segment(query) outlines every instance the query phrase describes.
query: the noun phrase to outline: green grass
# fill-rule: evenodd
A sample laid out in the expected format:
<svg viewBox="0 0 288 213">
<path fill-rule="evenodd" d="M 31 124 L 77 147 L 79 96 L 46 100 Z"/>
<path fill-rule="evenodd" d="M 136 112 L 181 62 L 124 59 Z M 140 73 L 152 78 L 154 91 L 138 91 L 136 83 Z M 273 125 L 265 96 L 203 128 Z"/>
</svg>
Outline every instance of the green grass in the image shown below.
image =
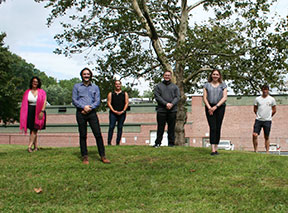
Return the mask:
<svg viewBox="0 0 288 213">
<path fill-rule="evenodd" d="M 141 146 L 118 146 L 106 147 L 107 157 L 113 162 L 109 165 L 100 163 L 96 147 L 89 147 L 89 165 L 82 165 L 79 148 L 44 148 L 34 153 L 28 153 L 23 146 L 0 145 L 0 163 L 1 167 L 0 186 L 0 212 L 7 212 L 288 212 L 288 157 L 235 151 L 220 151 L 220 156 L 210 156 L 210 150 L 202 148 L 180 147 L 165 147 L 157 149 Z M 33 189 L 41 187 L 44 191 L 40 194 L 35 193 Z"/>
</svg>

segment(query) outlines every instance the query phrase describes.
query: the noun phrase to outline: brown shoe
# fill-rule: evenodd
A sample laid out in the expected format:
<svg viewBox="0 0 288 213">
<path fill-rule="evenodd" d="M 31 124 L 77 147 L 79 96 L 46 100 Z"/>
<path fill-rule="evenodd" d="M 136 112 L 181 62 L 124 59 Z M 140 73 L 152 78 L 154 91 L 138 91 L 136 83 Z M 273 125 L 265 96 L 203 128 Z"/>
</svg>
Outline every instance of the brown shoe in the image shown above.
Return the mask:
<svg viewBox="0 0 288 213">
<path fill-rule="evenodd" d="M 31 153 L 33 152 L 32 148 L 28 148 L 28 152 Z"/>
<path fill-rule="evenodd" d="M 82 163 L 86 165 L 90 164 L 89 163 L 88 158 L 88 156 L 83 156 L 83 160 Z"/>
<path fill-rule="evenodd" d="M 108 158 L 107 160 L 105 156 L 103 157 L 101 157 L 101 161 L 106 164 L 112 163 L 108 160 Z"/>
</svg>

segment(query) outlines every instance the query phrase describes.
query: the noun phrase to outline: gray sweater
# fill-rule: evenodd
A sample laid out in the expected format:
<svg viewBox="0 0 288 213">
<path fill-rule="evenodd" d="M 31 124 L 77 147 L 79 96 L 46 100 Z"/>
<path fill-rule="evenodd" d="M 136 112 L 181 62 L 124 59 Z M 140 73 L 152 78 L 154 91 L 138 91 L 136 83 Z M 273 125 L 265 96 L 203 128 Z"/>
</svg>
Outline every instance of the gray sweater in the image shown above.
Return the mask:
<svg viewBox="0 0 288 213">
<path fill-rule="evenodd" d="M 154 90 L 154 96 L 158 104 L 157 108 L 157 112 L 177 112 L 177 104 L 180 99 L 180 92 L 178 86 L 177 86 L 169 81 L 169 82 L 162 81 L 157 85 L 156 86 Z M 168 103 L 172 103 L 174 105 L 173 106 L 169 111 L 166 107 L 166 104 Z"/>
</svg>

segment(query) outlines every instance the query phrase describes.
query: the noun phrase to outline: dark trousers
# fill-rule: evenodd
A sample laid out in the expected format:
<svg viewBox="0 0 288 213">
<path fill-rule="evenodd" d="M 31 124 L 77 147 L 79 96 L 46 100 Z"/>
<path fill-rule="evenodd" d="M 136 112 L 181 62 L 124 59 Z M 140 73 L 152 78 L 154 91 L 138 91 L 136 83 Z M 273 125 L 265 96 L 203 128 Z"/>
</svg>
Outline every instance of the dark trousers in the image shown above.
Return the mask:
<svg viewBox="0 0 288 213">
<path fill-rule="evenodd" d="M 119 146 L 122 135 L 123 125 L 126 118 L 126 113 L 120 114 L 122 115 L 117 115 L 114 113 L 110 111 L 109 114 L 109 123 L 108 140 L 108 145 L 111 145 L 112 138 L 113 136 L 113 132 L 117 121 L 117 135 L 116 144 Z"/>
<path fill-rule="evenodd" d="M 207 106 L 205 109 L 207 119 L 210 129 L 210 143 L 213 144 L 219 144 L 221 134 L 221 130 L 222 122 L 224 117 L 225 111 L 225 105 L 222 105 L 216 109 L 213 114 L 214 115 L 209 115 Z M 214 106 L 216 105 L 211 105 L 211 107 Z"/>
<path fill-rule="evenodd" d="M 82 114 L 80 110 L 77 110 L 76 115 L 78 126 L 80 141 L 80 145 L 81 155 L 83 156 L 88 155 L 87 146 L 87 122 L 89 122 L 89 124 L 95 137 L 98 149 L 98 152 L 101 157 L 105 157 L 105 149 L 102 136 L 99 122 L 98 117 L 94 109 L 90 113 L 86 114 Z"/>
<path fill-rule="evenodd" d="M 174 145 L 175 141 L 175 132 L 176 116 L 176 112 L 157 112 L 157 138 L 155 142 L 155 144 L 157 144 L 161 145 L 161 140 L 162 142 L 165 126 L 166 122 L 168 125 L 168 145 Z"/>
</svg>

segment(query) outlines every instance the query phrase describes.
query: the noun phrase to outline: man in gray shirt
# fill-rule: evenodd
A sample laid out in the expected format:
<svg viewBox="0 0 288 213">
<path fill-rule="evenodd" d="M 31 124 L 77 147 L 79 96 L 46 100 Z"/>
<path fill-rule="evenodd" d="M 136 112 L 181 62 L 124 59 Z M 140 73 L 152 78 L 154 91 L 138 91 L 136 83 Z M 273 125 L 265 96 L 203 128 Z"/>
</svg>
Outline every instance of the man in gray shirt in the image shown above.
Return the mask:
<svg viewBox="0 0 288 213">
<path fill-rule="evenodd" d="M 154 95 L 157 102 L 158 103 L 157 108 L 157 136 L 154 147 L 157 148 L 161 146 L 161 143 L 166 123 L 168 124 L 168 145 L 170 146 L 174 146 L 175 142 L 175 126 L 176 122 L 177 104 L 180 99 L 180 93 L 179 89 L 176 85 L 171 82 L 172 75 L 171 71 L 165 71 L 163 76 L 164 80 L 157 85 L 154 90 Z"/>
</svg>

